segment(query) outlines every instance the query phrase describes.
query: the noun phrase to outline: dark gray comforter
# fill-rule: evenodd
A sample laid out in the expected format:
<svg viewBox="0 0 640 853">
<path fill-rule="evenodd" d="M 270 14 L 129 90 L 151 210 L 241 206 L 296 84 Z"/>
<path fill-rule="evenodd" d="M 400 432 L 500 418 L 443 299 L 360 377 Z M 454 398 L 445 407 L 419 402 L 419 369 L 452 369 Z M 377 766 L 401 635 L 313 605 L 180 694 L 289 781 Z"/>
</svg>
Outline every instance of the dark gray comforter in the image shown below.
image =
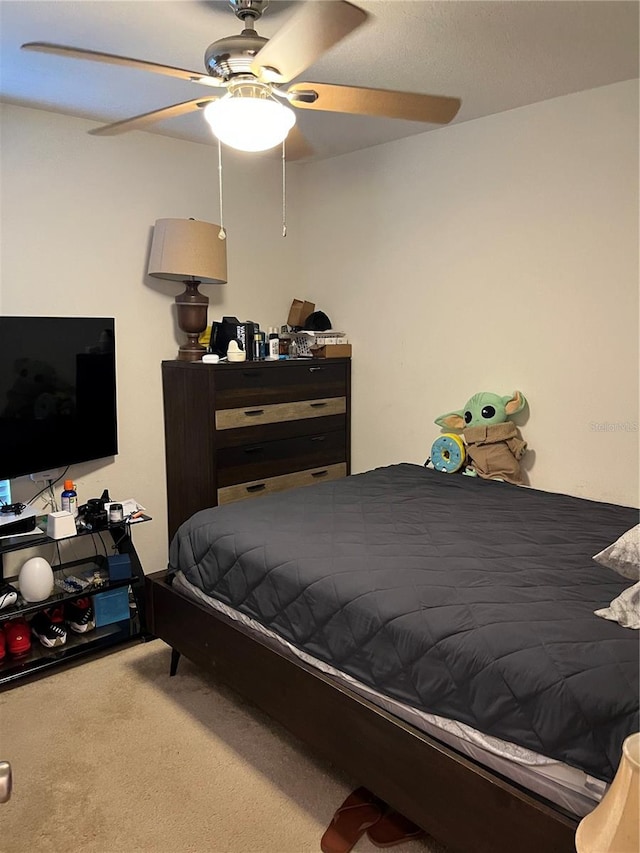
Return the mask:
<svg viewBox="0 0 640 853">
<path fill-rule="evenodd" d="M 593 562 L 592 556 L 638 522 L 638 510 L 457 475 L 447 475 L 410 464 L 399 464 L 338 480 L 199 512 L 179 528 L 170 548 L 170 570 L 182 569 L 189 582 L 274 630 L 299 647 L 396 699 L 563 761 L 608 782 L 614 776 L 625 736 L 638 729 L 638 633 L 593 615 L 593 611 L 606 605 L 632 583 Z"/>
</svg>

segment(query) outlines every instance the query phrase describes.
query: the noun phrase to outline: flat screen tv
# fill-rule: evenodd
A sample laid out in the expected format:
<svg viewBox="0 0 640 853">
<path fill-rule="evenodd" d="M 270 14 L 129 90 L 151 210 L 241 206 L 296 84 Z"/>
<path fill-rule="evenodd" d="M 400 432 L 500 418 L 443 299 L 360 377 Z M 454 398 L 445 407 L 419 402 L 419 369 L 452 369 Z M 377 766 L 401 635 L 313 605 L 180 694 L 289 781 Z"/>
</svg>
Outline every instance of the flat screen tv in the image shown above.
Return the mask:
<svg viewBox="0 0 640 853">
<path fill-rule="evenodd" d="M 115 322 L 113 318 L 78 317 L 32 317 L 0 316 L 0 479 L 12 479 L 116 455 L 118 450 L 117 429 L 115 338 Z"/>
</svg>

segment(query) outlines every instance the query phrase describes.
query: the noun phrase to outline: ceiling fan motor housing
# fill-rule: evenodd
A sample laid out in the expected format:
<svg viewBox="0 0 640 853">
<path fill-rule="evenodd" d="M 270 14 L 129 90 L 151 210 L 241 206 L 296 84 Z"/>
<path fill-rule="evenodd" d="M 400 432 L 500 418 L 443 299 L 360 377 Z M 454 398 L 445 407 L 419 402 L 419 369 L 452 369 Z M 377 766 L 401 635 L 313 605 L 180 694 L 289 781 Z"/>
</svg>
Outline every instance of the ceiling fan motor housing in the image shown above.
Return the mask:
<svg viewBox="0 0 640 853">
<path fill-rule="evenodd" d="M 267 43 L 268 39 L 260 36 L 252 29 L 245 29 L 241 34 L 222 38 L 211 44 L 206 50 L 204 62 L 208 74 L 225 82 L 238 75 L 252 74 L 250 67 L 256 53 Z"/>
<path fill-rule="evenodd" d="M 260 18 L 263 12 L 269 4 L 269 0 L 229 0 L 229 4 L 238 18 L 242 20 L 249 18 L 256 20 Z"/>
</svg>

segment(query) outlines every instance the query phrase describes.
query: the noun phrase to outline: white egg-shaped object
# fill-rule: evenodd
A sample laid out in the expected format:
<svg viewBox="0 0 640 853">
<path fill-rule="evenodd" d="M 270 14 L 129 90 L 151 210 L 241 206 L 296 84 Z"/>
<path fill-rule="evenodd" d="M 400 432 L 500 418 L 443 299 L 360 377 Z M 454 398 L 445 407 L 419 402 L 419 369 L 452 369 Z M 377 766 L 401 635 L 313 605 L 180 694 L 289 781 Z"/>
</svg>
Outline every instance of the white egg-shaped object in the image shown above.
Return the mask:
<svg viewBox="0 0 640 853">
<path fill-rule="evenodd" d="M 25 561 L 20 570 L 18 579 L 20 594 L 27 602 L 36 602 L 44 600 L 51 595 L 54 585 L 54 577 L 52 568 L 48 561 L 41 557 L 33 557 Z"/>
</svg>

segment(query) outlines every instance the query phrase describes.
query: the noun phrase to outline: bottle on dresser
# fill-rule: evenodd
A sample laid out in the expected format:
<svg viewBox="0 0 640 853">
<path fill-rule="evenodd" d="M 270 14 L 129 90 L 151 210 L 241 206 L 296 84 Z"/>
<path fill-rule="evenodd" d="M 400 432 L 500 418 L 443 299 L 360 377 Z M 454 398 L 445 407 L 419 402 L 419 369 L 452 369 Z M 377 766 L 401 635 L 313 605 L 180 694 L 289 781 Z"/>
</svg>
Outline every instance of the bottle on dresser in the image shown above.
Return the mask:
<svg viewBox="0 0 640 853">
<path fill-rule="evenodd" d="M 267 354 L 266 347 L 265 333 L 257 330 L 254 334 L 254 351 L 253 356 L 254 360 L 261 360 L 265 359 Z"/>
<path fill-rule="evenodd" d="M 266 357 L 269 360 L 278 360 L 280 355 L 280 342 L 278 334 L 277 327 L 269 327 L 269 335 L 267 344 L 268 346 L 268 351 Z"/>
<path fill-rule="evenodd" d="M 289 356 L 289 348 L 291 341 L 291 336 L 288 329 L 288 326 L 282 326 L 279 335 L 279 359 L 287 359 Z"/>
</svg>

